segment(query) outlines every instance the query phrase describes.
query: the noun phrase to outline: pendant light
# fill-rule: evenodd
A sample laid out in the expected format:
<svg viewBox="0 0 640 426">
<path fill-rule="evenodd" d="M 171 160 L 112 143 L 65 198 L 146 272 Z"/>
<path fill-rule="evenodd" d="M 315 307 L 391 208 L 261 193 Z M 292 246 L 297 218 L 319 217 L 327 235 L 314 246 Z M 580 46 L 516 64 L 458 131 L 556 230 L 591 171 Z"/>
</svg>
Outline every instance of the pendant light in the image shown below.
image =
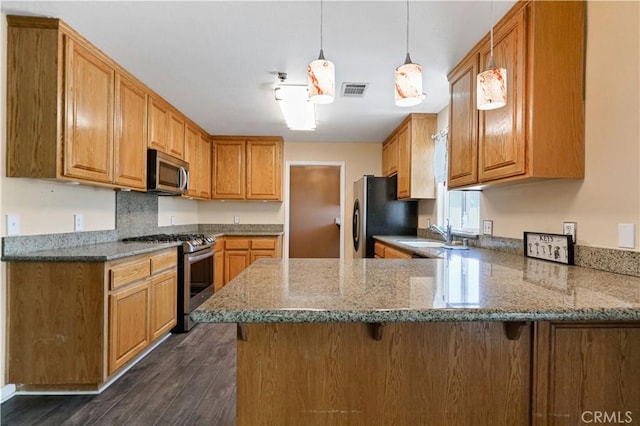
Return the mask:
<svg viewBox="0 0 640 426">
<path fill-rule="evenodd" d="M 311 62 L 308 67 L 308 77 L 309 101 L 316 104 L 328 104 L 334 102 L 335 92 L 335 69 L 334 64 L 330 61 L 325 59 L 323 49 L 323 1 L 320 1 L 320 51 L 318 59 Z"/>
<path fill-rule="evenodd" d="M 418 105 L 422 102 L 422 67 L 418 64 L 412 63 L 409 51 L 409 0 L 407 0 L 407 20 L 406 37 L 407 51 L 404 64 L 398 66 L 395 70 L 395 106 L 406 107 Z"/>
<path fill-rule="evenodd" d="M 506 106 L 507 94 L 507 69 L 495 67 L 493 55 L 493 0 L 491 3 L 491 21 L 490 44 L 490 56 L 486 70 L 478 74 L 477 79 L 477 110 L 491 110 L 500 108 Z"/>
</svg>

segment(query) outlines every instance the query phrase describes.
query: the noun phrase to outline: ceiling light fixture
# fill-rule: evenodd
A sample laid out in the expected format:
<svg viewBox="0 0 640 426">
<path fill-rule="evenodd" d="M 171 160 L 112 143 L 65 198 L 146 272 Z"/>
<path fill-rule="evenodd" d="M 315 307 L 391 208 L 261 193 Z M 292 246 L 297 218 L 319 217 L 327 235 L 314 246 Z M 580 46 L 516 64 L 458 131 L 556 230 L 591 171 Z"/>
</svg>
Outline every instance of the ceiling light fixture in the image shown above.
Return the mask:
<svg viewBox="0 0 640 426">
<path fill-rule="evenodd" d="M 395 70 L 395 105 L 402 107 L 414 106 L 421 103 L 423 98 L 422 89 L 422 67 L 418 64 L 412 63 L 409 51 L 409 0 L 407 0 L 407 14 L 406 21 L 407 25 L 406 32 L 406 39 L 407 51 L 404 64 L 398 66 Z"/>
<path fill-rule="evenodd" d="M 311 62 L 308 67 L 308 83 L 309 99 L 312 103 L 321 104 L 328 104 L 334 102 L 335 92 L 335 69 L 334 64 L 330 61 L 325 59 L 323 49 L 323 1 L 320 1 L 320 51 L 318 59 Z"/>
<path fill-rule="evenodd" d="M 506 106 L 507 94 L 507 69 L 495 67 L 493 55 L 493 1 L 491 1 L 491 11 L 490 16 L 491 20 L 490 43 L 490 56 L 486 70 L 478 74 L 477 79 L 477 110 L 491 110 L 500 108 Z"/>
<path fill-rule="evenodd" d="M 286 73 L 277 73 L 282 84 L 277 86 L 274 91 L 275 98 L 279 105 L 288 127 L 291 130 L 315 130 L 316 128 L 314 105 L 309 102 L 309 94 L 307 85 L 293 85 L 283 84 L 286 80 Z"/>
</svg>

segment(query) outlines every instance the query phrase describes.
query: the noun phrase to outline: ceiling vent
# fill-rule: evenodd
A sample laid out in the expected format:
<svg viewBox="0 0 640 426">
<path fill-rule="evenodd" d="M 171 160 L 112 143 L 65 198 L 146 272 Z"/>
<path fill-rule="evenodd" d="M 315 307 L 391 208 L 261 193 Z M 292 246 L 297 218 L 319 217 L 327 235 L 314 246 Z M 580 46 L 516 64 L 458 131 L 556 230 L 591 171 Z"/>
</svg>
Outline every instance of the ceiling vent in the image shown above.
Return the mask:
<svg viewBox="0 0 640 426">
<path fill-rule="evenodd" d="M 364 95 L 368 86 L 368 83 L 343 83 L 341 90 L 341 97 L 361 98 L 365 96 Z"/>
</svg>

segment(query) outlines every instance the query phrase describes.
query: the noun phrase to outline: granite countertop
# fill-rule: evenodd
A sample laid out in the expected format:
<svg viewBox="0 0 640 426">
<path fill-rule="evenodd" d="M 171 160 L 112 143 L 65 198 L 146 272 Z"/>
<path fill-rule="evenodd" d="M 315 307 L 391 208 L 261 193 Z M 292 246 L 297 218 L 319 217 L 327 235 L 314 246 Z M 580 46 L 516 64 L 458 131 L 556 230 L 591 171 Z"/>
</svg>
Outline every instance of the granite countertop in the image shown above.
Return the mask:
<svg viewBox="0 0 640 426">
<path fill-rule="evenodd" d="M 175 247 L 181 244 L 181 242 L 123 242 L 119 241 L 103 243 L 51 250 L 35 251 L 23 253 L 6 255 L 2 255 L 2 261 L 33 262 L 102 262 L 114 260 L 136 255 L 158 251 L 166 248 Z"/>
<path fill-rule="evenodd" d="M 640 278 L 573 266 L 563 265 L 490 250 L 472 248 L 464 251 L 435 250 L 441 258 L 421 259 L 261 259 L 253 264 L 194 311 L 191 315 L 196 322 L 377 322 L 586 320 L 640 320 Z"/>
</svg>

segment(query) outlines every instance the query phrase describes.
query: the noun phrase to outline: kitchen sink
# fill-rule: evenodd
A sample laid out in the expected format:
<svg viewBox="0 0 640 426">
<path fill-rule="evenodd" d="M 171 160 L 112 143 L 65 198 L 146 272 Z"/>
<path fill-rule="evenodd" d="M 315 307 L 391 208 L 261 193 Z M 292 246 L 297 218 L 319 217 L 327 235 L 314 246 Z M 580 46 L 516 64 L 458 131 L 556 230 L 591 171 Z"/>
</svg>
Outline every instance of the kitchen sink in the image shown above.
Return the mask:
<svg viewBox="0 0 640 426">
<path fill-rule="evenodd" d="M 397 242 L 411 247 L 418 248 L 440 248 L 444 246 L 444 243 L 440 242 L 432 241 L 423 241 L 409 240 L 405 241 L 401 240 L 398 240 Z"/>
</svg>

